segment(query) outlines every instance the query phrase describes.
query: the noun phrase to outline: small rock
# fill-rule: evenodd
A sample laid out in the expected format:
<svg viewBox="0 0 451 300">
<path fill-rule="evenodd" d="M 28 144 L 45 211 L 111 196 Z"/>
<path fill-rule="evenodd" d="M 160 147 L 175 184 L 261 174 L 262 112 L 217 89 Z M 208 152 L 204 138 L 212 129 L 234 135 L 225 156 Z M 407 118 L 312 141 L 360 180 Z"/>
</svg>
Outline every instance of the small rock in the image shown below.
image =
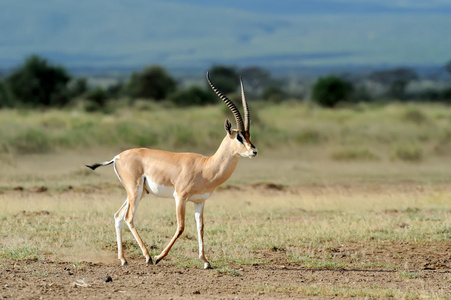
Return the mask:
<svg viewBox="0 0 451 300">
<path fill-rule="evenodd" d="M 112 277 L 108 275 L 106 275 L 103 279 L 104 282 L 112 282 Z"/>
</svg>

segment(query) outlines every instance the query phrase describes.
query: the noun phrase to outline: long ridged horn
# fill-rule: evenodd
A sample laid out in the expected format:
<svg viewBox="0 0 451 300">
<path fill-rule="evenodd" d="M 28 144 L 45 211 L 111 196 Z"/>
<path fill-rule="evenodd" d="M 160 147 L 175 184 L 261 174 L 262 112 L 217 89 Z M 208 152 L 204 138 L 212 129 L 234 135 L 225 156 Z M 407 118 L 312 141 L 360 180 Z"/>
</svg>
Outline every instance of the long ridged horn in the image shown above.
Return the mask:
<svg viewBox="0 0 451 300">
<path fill-rule="evenodd" d="M 249 110 L 245 96 L 244 88 L 241 76 L 240 78 L 241 92 L 243 109 L 244 111 L 244 127 L 245 131 L 249 131 L 250 129 L 250 117 Z"/>
<path fill-rule="evenodd" d="M 213 85 L 209 77 L 209 73 L 207 70 L 206 77 L 208 82 L 210 86 L 220 99 L 226 104 L 233 114 L 234 115 L 237 126 L 238 131 L 245 131 L 245 129 L 241 115 L 238 109 L 235 104 Z"/>
</svg>

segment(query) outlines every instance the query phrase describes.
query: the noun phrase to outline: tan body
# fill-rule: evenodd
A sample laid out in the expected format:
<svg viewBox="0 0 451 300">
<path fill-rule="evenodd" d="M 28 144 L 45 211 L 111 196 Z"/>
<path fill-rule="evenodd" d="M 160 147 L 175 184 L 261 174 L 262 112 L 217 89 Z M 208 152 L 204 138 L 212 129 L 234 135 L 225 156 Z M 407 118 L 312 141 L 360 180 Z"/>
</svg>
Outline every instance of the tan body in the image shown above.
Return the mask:
<svg viewBox="0 0 451 300">
<path fill-rule="evenodd" d="M 208 157 L 199 154 L 191 153 L 172 153 L 167 151 L 140 148 L 127 150 L 121 153 L 116 160 L 116 169 L 121 175 L 121 180 L 128 182 L 139 182 L 144 174 L 147 180 L 158 185 L 169 187 L 176 187 L 176 191 L 179 196 L 182 196 L 182 192 L 190 196 L 208 193 L 212 193 L 215 188 L 227 180 L 232 174 L 235 169 L 238 162 L 238 157 L 228 155 L 225 150 L 220 148 L 214 156 Z M 154 193 L 157 196 L 165 196 Z M 134 170 L 130 174 L 129 170 Z M 148 191 L 152 191 L 145 186 Z"/>
<path fill-rule="evenodd" d="M 203 211 L 204 203 L 218 186 L 223 183 L 231 176 L 237 165 L 240 154 L 251 157 L 256 155 L 255 148 L 248 150 L 249 154 L 243 153 L 239 143 L 233 138 L 226 136 L 215 154 L 209 157 L 193 153 L 175 153 L 164 151 L 140 148 L 127 150 L 118 155 L 114 159 L 114 167 L 117 174 L 127 192 L 127 199 L 115 215 L 115 220 L 118 245 L 118 256 L 122 264 L 127 264 L 123 251 L 122 242 L 122 226 L 125 221 L 138 243 L 148 263 L 152 262 L 150 255 L 134 225 L 134 215 L 139 202 L 143 195 L 144 190 L 158 197 L 174 197 L 176 203 L 177 229 L 174 236 L 164 250 L 155 259 L 155 264 L 166 256 L 174 243 L 184 230 L 186 203 L 190 201 L 195 203 L 195 216 L 197 225 L 199 242 L 199 257 L 205 268 L 209 268 L 210 264 L 205 257 L 203 243 Z M 236 151 L 241 149 L 241 153 Z"/>
<path fill-rule="evenodd" d="M 186 205 L 188 201 L 194 202 L 199 244 L 199 258 L 204 264 L 204 268 L 211 267 L 204 254 L 203 235 L 203 216 L 204 204 L 218 186 L 225 182 L 232 174 L 236 167 L 240 156 L 251 158 L 257 156 L 257 150 L 251 142 L 249 130 L 250 124 L 249 113 L 245 99 L 243 87 L 241 82 L 243 105 L 245 112 L 245 122 L 234 104 L 211 84 L 207 72 L 207 80 L 212 88 L 231 110 L 237 122 L 238 130 L 232 130 L 230 121 L 226 119 L 225 128 L 227 134 L 214 155 L 209 157 L 193 153 L 175 153 L 166 151 L 141 148 L 126 150 L 109 161 L 88 166 L 93 170 L 100 166 L 105 166 L 114 163 L 114 169 L 127 192 L 127 198 L 124 203 L 114 215 L 118 249 L 118 257 L 123 265 L 127 263 L 124 255 L 122 241 L 122 226 L 125 221 L 140 247 L 147 263 L 153 263 L 150 254 L 143 242 L 135 227 L 134 218 L 138 205 L 145 191 L 159 197 L 174 197 L 176 206 L 177 226 L 175 234 L 163 251 L 155 259 L 155 264 L 166 256 L 177 239 L 184 232 Z"/>
</svg>

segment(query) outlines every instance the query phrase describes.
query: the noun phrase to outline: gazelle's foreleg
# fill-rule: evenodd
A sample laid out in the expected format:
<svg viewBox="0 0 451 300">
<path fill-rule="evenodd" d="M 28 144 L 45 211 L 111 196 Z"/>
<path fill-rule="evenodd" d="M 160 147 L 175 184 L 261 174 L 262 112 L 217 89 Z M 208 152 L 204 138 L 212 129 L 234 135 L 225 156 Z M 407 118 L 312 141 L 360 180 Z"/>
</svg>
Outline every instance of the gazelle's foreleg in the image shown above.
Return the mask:
<svg viewBox="0 0 451 300">
<path fill-rule="evenodd" d="M 176 197 L 175 202 L 176 200 L 176 207 L 177 225 L 177 229 L 174 236 L 173 237 L 169 243 L 165 248 L 159 255 L 155 257 L 155 264 L 156 264 L 163 259 L 167 255 L 177 239 L 183 233 L 185 226 L 186 200 L 182 198 Z"/>
<path fill-rule="evenodd" d="M 126 265 L 127 263 L 123 252 L 122 235 L 122 228 L 125 217 L 125 214 L 128 208 L 128 197 L 126 200 L 120 208 L 115 214 L 114 216 L 117 241 L 118 251 L 118 257 L 121 261 L 121 265 Z"/>
<path fill-rule="evenodd" d="M 128 204 L 125 215 L 125 221 L 129 228 L 135 239 L 139 245 L 144 256 L 147 264 L 152 264 L 152 260 L 150 254 L 143 241 L 136 229 L 134 223 L 135 212 L 136 212 L 139 202 L 142 196 L 143 190 L 143 180 L 136 189 L 138 190 L 130 192 L 127 190 L 129 206 Z"/>
<path fill-rule="evenodd" d="M 199 258 L 204 264 L 204 269 L 211 269 L 211 265 L 210 264 L 207 260 L 205 256 L 204 250 L 203 235 L 204 222 L 203 217 L 204 206 L 205 202 L 200 202 L 202 203 L 196 203 L 195 206 L 195 217 L 198 235 L 199 247 Z"/>
</svg>

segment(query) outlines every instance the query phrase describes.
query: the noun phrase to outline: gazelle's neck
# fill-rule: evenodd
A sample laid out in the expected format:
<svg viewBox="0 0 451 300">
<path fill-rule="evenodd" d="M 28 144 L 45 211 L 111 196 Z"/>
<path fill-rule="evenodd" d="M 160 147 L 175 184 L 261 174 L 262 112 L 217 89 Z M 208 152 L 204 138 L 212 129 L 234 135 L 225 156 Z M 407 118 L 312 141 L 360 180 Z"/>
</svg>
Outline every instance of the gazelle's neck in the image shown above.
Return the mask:
<svg viewBox="0 0 451 300">
<path fill-rule="evenodd" d="M 226 181 L 231 176 L 235 169 L 237 165 L 240 156 L 233 152 L 230 146 L 230 142 L 232 142 L 229 137 L 226 136 L 217 150 L 215 154 L 207 159 L 205 168 L 211 174 L 212 178 L 211 182 L 217 182 L 219 185 Z"/>
</svg>

